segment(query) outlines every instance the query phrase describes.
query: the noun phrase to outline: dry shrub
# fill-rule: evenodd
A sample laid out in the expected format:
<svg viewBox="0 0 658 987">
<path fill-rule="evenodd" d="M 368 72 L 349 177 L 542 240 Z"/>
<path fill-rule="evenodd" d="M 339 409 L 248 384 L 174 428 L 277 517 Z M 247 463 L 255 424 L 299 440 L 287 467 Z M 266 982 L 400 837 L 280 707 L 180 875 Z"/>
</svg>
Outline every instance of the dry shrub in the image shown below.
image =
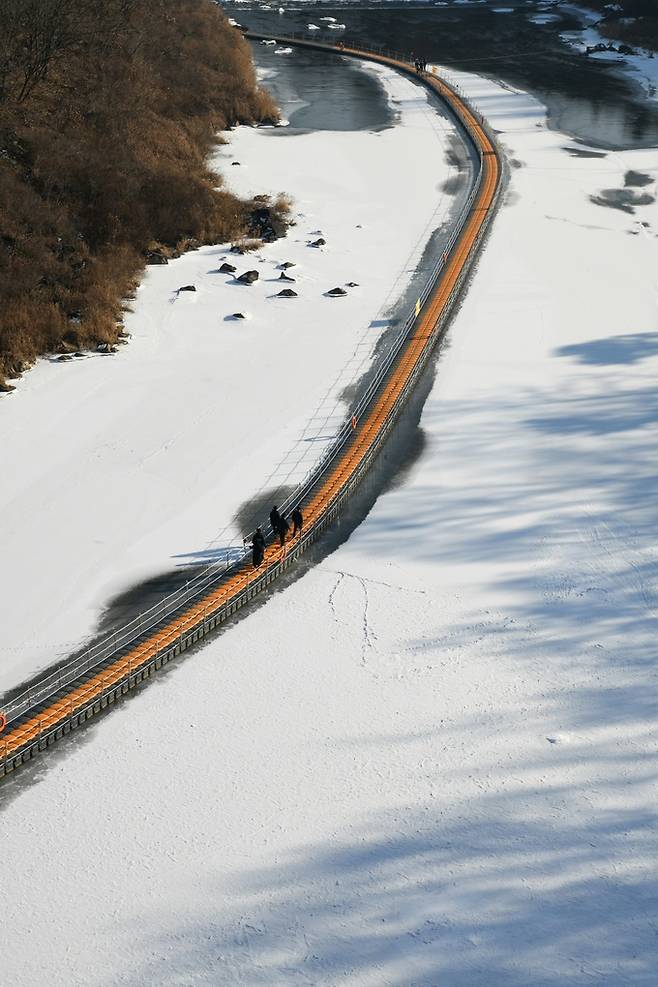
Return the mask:
<svg viewBox="0 0 658 987">
<path fill-rule="evenodd" d="M 218 186 L 218 176 L 206 164 L 218 130 L 237 124 L 277 120 L 277 110 L 270 96 L 257 85 L 248 44 L 215 6 L 203 0 L 79 0 L 4 0 L 0 5 L 0 234 L 0 376 L 39 354 L 61 348 L 81 347 L 115 339 L 123 300 L 133 290 L 147 250 L 156 246 L 167 254 L 202 243 L 240 239 L 247 232 L 249 206 Z M 37 49 L 29 41 L 36 36 L 48 42 Z"/>
<path fill-rule="evenodd" d="M 245 253 L 254 251 L 258 249 L 263 245 L 263 241 L 257 238 L 244 237 L 237 240 L 232 243 L 232 248 L 237 248 L 240 252 Z"/>
</svg>

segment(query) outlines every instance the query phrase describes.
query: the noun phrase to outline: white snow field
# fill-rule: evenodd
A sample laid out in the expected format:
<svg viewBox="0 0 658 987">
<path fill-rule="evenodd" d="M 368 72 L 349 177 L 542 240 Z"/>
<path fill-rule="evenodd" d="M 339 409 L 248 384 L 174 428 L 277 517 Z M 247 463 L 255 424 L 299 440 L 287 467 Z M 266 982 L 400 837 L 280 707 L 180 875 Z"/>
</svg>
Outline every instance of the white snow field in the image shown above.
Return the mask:
<svg viewBox="0 0 658 987">
<path fill-rule="evenodd" d="M 100 615 L 113 596 L 150 577 L 190 563 L 206 563 L 224 557 L 224 547 L 247 534 L 232 523 L 237 508 L 261 489 L 293 484 L 304 476 L 345 414 L 339 395 L 369 365 L 376 343 L 390 323 L 388 309 L 404 294 L 430 234 L 447 220 L 458 199 L 443 190 L 443 182 L 455 181 L 454 127 L 428 104 L 426 90 L 385 68 L 367 68 L 383 83 L 397 124 L 379 132 L 308 133 L 286 137 L 281 130 L 238 128 L 216 158 L 230 186 L 245 195 L 286 192 L 293 196 L 296 224 L 285 239 L 243 256 L 226 253 L 229 245 L 201 248 L 164 267 L 149 267 L 126 322 L 133 340 L 115 356 L 99 355 L 65 364 L 43 360 L 0 405 L 0 459 L 4 465 L 0 497 L 0 533 L 6 577 L 0 599 L 3 650 L 0 659 L 0 691 L 12 687 L 82 645 L 95 630 Z M 250 288 L 217 271 L 224 258 L 238 267 L 237 273 L 256 268 L 260 280 Z M 327 298 L 325 291 L 352 281 L 359 284 L 340 299 Z M 294 285 L 279 281 L 283 261 L 293 262 Z M 286 286 L 298 291 L 295 299 L 273 297 Z M 322 250 L 307 245 L 321 236 L 327 241 Z M 197 292 L 177 294 L 177 289 L 192 283 Z M 238 311 L 251 316 L 243 322 L 229 318 Z"/>
<path fill-rule="evenodd" d="M 658 151 L 596 154 L 546 127 L 543 108 L 526 95 L 474 77 L 458 78 L 493 124 L 514 164 L 505 202 L 438 364 L 435 386 L 422 414 L 423 453 L 341 549 L 39 765 L 3 786 L 1 885 L 5 896 L 2 971 L 5 982 L 21 985 L 357 985 L 361 987 L 535 987 L 656 985 L 658 842 L 655 752 L 657 575 L 655 473 L 658 456 L 657 210 L 654 201 L 625 212 L 591 202 L 605 189 L 622 189 L 629 170 L 645 172 L 654 195 Z"/>
</svg>

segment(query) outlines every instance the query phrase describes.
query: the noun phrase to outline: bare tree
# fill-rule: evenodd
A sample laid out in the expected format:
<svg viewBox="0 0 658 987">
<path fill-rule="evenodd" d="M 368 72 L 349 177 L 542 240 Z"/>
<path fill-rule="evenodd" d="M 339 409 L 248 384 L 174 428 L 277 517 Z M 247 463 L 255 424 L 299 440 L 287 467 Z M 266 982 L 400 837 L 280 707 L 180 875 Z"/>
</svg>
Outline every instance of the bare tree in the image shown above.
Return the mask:
<svg viewBox="0 0 658 987">
<path fill-rule="evenodd" d="M 0 100 L 13 99 L 20 103 L 27 99 L 36 86 L 45 79 L 54 60 L 76 43 L 73 27 L 74 0 L 0 0 Z"/>
</svg>

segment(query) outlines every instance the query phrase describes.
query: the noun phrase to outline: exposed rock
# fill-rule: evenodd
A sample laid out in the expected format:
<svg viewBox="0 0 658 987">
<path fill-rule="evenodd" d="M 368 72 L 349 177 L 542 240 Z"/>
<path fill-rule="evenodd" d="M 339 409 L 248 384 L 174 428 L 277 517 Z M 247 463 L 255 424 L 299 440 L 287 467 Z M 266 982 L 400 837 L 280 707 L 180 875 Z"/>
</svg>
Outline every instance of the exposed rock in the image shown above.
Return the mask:
<svg viewBox="0 0 658 987">
<path fill-rule="evenodd" d="M 239 244 L 233 244 L 230 249 L 230 253 L 243 255 L 246 252 L 243 246 Z"/>
<path fill-rule="evenodd" d="M 72 361 L 73 357 L 69 354 L 63 354 L 57 357 L 57 362 L 67 362 Z"/>
<path fill-rule="evenodd" d="M 287 261 L 280 264 L 279 268 L 283 270 L 287 270 L 292 267 L 297 266 L 292 262 L 287 262 Z"/>
<path fill-rule="evenodd" d="M 284 272 L 282 272 L 279 277 L 279 280 L 281 280 L 289 282 L 295 282 L 295 279 L 291 277 Z"/>
<path fill-rule="evenodd" d="M 259 279 L 259 272 L 254 270 L 250 270 L 245 272 L 237 278 L 237 281 L 241 283 L 250 285 Z"/>
<path fill-rule="evenodd" d="M 186 285 L 179 288 L 177 292 L 196 292 L 196 287 L 193 285 Z"/>
<path fill-rule="evenodd" d="M 117 352 L 117 347 L 109 342 L 98 343 L 97 352 L 102 353 L 109 354 Z"/>
<path fill-rule="evenodd" d="M 146 254 L 146 260 L 147 264 L 152 265 L 167 265 L 168 261 L 167 257 L 159 251 L 148 251 Z"/>
<path fill-rule="evenodd" d="M 84 352 L 80 351 L 76 351 L 73 355 L 74 358 L 85 358 L 86 354 Z"/>
<path fill-rule="evenodd" d="M 241 163 L 238 161 L 234 161 L 230 163 L 232 164 L 230 165 L 235 166 L 240 166 Z"/>
<path fill-rule="evenodd" d="M 326 240 L 321 237 L 316 240 L 309 243 L 309 246 L 313 247 L 318 248 L 325 245 L 326 244 Z"/>
<path fill-rule="evenodd" d="M 358 287 L 360 285 L 357 283 L 352 281 L 347 283 L 347 287 L 354 288 L 354 287 Z"/>
<path fill-rule="evenodd" d="M 223 262 L 219 269 L 219 273 L 228 273 L 232 274 L 236 272 L 236 267 L 228 262 Z"/>
<path fill-rule="evenodd" d="M 231 318 L 238 320 L 243 320 L 247 318 L 247 317 L 244 313 L 240 312 L 237 312 L 232 314 Z"/>
<path fill-rule="evenodd" d="M 284 236 L 286 231 L 286 222 L 274 214 L 268 206 L 262 205 L 252 210 L 249 219 L 249 227 L 248 232 L 250 236 L 261 240 L 264 242 L 272 242 Z"/>
<path fill-rule="evenodd" d="M 10 393 L 16 390 L 15 386 L 8 383 L 0 379 L 0 393 Z"/>
<path fill-rule="evenodd" d="M 281 297 L 288 298 L 298 297 L 297 293 L 293 290 L 288 288 L 282 290 L 278 293 L 277 297 Z"/>
<path fill-rule="evenodd" d="M 347 296 L 347 292 L 343 288 L 339 287 L 335 287 L 331 289 L 326 293 L 331 297 Z"/>
</svg>

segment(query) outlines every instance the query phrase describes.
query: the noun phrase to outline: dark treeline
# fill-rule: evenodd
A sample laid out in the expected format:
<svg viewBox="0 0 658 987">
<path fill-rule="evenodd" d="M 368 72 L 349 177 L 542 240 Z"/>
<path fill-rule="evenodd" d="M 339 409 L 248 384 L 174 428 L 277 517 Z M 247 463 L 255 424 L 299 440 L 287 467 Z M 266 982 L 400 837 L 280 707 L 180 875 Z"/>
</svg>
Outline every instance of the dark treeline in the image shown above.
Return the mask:
<svg viewBox="0 0 658 987">
<path fill-rule="evenodd" d="M 217 188 L 218 178 L 205 165 L 217 131 L 240 122 L 255 122 L 277 116 L 271 98 L 257 87 L 248 44 L 209 0 L 0 0 L 0 378 L 14 374 L 37 354 L 64 348 L 74 349 L 116 338 L 122 299 L 128 295 L 144 263 L 145 251 L 159 243 L 171 249 L 191 241 L 221 241 L 240 235 L 246 224 L 247 205 Z"/>
<path fill-rule="evenodd" d="M 601 14 L 602 20 L 598 27 L 604 35 L 658 51 L 658 0 L 617 0 L 613 3 L 608 0 L 580 0 L 581 4 Z"/>
</svg>

